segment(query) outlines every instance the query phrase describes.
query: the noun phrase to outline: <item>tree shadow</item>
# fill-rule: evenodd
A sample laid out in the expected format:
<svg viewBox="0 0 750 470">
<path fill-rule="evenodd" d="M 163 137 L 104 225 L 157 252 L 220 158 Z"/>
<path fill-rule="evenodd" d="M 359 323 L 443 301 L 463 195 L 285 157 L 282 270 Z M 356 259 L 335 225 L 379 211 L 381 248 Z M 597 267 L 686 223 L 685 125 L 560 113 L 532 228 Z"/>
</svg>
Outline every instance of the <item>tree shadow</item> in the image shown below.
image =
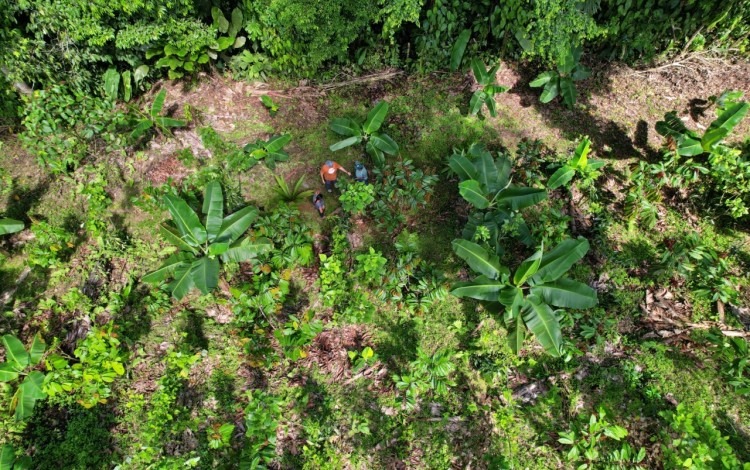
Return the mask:
<svg viewBox="0 0 750 470">
<path fill-rule="evenodd" d="M 378 354 L 387 364 L 389 370 L 396 372 L 400 371 L 405 364 L 416 359 L 417 355 L 416 351 L 420 341 L 420 338 L 415 321 L 411 319 L 398 318 L 394 320 L 384 318 L 382 323 L 378 326 L 384 330 L 387 334 L 386 339 L 379 341 L 377 347 Z"/>
<path fill-rule="evenodd" d="M 201 313 L 191 309 L 182 311 L 180 328 L 186 335 L 184 341 L 185 346 L 194 352 L 204 350 L 208 348 L 208 339 L 205 335 L 204 328 L 204 315 Z"/>
</svg>

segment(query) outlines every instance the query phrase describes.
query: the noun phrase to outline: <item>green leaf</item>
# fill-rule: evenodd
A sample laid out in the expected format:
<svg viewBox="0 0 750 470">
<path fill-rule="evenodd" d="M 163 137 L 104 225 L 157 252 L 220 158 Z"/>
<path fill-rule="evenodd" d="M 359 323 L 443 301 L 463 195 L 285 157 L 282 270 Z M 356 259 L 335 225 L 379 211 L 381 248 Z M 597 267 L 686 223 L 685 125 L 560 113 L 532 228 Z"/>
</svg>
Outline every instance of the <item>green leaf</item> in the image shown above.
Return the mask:
<svg viewBox="0 0 750 470">
<path fill-rule="evenodd" d="M 206 294 L 212 291 L 218 286 L 219 276 L 219 269 L 220 265 L 218 259 L 212 259 L 208 257 L 204 257 L 195 261 L 190 268 L 190 275 L 192 276 L 194 285 L 199 289 L 201 293 Z"/>
<path fill-rule="evenodd" d="M 533 205 L 547 198 L 546 190 L 526 187 L 508 187 L 498 193 L 496 200 L 498 204 L 502 204 L 508 207 L 512 210 L 519 210 Z"/>
<path fill-rule="evenodd" d="M 9 444 L 4 444 L 0 452 L 0 470 L 13 470 L 15 459 L 15 452 L 13 446 Z"/>
<path fill-rule="evenodd" d="M 470 100 L 469 107 L 469 112 L 472 116 L 476 115 L 480 112 L 482 107 L 484 104 L 486 96 L 485 92 L 481 90 L 476 90 L 472 96 Z"/>
<path fill-rule="evenodd" d="M 475 207 L 479 209 L 486 209 L 489 205 L 490 201 L 486 198 L 485 193 L 480 183 L 475 180 L 467 180 L 459 183 L 459 191 L 462 197 L 469 202 Z"/>
<path fill-rule="evenodd" d="M 579 81 L 583 80 L 587 78 L 591 75 L 591 70 L 587 67 L 579 64 L 573 72 L 571 78 L 575 81 Z"/>
<path fill-rule="evenodd" d="M 258 213 L 257 209 L 251 206 L 248 206 L 226 217 L 223 222 L 221 229 L 215 240 L 217 242 L 223 242 L 234 243 L 243 234 L 244 234 L 257 217 Z"/>
<path fill-rule="evenodd" d="M 223 222 L 223 195 L 221 185 L 216 181 L 210 181 L 207 185 L 204 191 L 204 200 L 202 208 L 202 212 L 206 217 L 206 222 L 207 240 L 210 242 L 214 241 L 220 230 Z"/>
<path fill-rule="evenodd" d="M 132 82 L 131 73 L 129 70 L 122 72 L 123 96 L 125 102 L 131 101 L 132 93 Z"/>
<path fill-rule="evenodd" d="M 24 228 L 23 222 L 14 219 L 6 218 L 2 218 L 0 221 L 0 235 L 3 235 L 13 233 L 20 231 Z"/>
<path fill-rule="evenodd" d="M 171 215 L 176 226 L 182 237 L 187 240 L 190 245 L 196 246 L 206 242 L 207 238 L 206 229 L 201 223 L 197 215 L 184 200 L 173 195 L 168 194 L 164 196 L 163 201 Z"/>
<path fill-rule="evenodd" d="M 5 348 L 6 354 L 6 361 L 16 368 L 18 371 L 24 369 L 29 363 L 29 355 L 20 340 L 14 336 L 7 334 L 2 337 L 2 342 Z"/>
<path fill-rule="evenodd" d="M 194 279 L 191 273 L 191 265 L 179 267 L 174 273 L 174 280 L 167 286 L 172 292 L 173 297 L 178 300 L 179 300 L 186 296 L 194 286 Z"/>
<path fill-rule="evenodd" d="M 490 279 L 486 276 L 482 275 L 469 282 L 460 282 L 453 285 L 450 293 L 455 296 L 462 298 L 467 297 L 476 299 L 497 302 L 501 292 L 507 285 L 504 283 Z"/>
<path fill-rule="evenodd" d="M 113 102 L 117 100 L 119 88 L 120 80 L 120 74 L 115 68 L 110 68 L 103 74 L 104 88 L 105 95 Z"/>
<path fill-rule="evenodd" d="M 471 60 L 471 67 L 474 74 L 475 78 L 480 85 L 485 86 L 491 82 L 491 78 L 488 73 L 482 61 L 475 58 Z"/>
<path fill-rule="evenodd" d="M 552 80 L 545 84 L 544 88 L 540 97 L 540 101 L 543 103 L 548 103 L 558 96 L 559 92 L 559 80 L 556 76 L 556 78 Z"/>
<path fill-rule="evenodd" d="M 450 159 L 448 163 L 451 170 L 462 180 L 478 179 L 478 175 L 475 167 L 470 160 L 461 154 L 454 154 Z"/>
<path fill-rule="evenodd" d="M 139 121 L 137 125 L 131 133 L 130 138 L 134 140 L 139 138 L 142 135 L 148 130 L 153 127 L 153 121 L 146 119 Z"/>
<path fill-rule="evenodd" d="M 192 253 L 197 255 L 199 245 L 192 246 L 188 243 L 192 240 L 188 237 L 183 238 L 177 231 L 178 230 L 165 224 L 160 224 L 159 232 L 165 240 L 179 248 L 180 250 Z"/>
<path fill-rule="evenodd" d="M 208 248 L 208 256 L 217 256 L 221 255 L 226 252 L 229 248 L 230 244 L 228 243 L 212 243 Z"/>
<path fill-rule="evenodd" d="M 545 302 L 558 307 L 567 308 L 584 309 L 594 307 L 598 303 L 596 291 L 587 285 L 567 278 L 562 278 L 555 281 L 536 285 L 530 289 L 531 293 L 537 296 Z"/>
<path fill-rule="evenodd" d="M 550 282 L 558 279 L 570 269 L 574 263 L 581 259 L 589 251 L 589 242 L 580 236 L 578 239 L 569 239 L 565 240 L 543 256 L 538 270 L 531 280 L 537 284 Z"/>
<path fill-rule="evenodd" d="M 161 267 L 141 278 L 141 281 L 149 283 L 155 283 L 163 281 L 170 277 L 174 276 L 176 272 L 188 268 L 196 258 L 191 253 L 181 252 L 182 253 L 177 253 L 168 258 Z"/>
<path fill-rule="evenodd" d="M 573 176 L 575 175 L 576 169 L 567 165 L 564 165 L 556 171 L 549 179 L 547 183 L 547 189 L 555 189 L 561 186 L 565 185 L 572 180 Z"/>
<path fill-rule="evenodd" d="M 358 123 L 348 118 L 336 118 L 331 121 L 330 128 L 335 132 L 340 135 L 349 136 L 362 136 L 362 130 Z"/>
<path fill-rule="evenodd" d="M 500 279 L 502 274 L 509 275 L 509 269 L 500 265 L 498 256 L 491 254 L 485 249 L 479 245 L 468 240 L 461 239 L 457 239 L 452 241 L 452 246 L 455 253 L 468 264 L 475 271 L 486 276 L 491 279 L 496 280 Z"/>
<path fill-rule="evenodd" d="M 234 37 L 238 34 L 243 24 L 243 16 L 242 12 L 239 8 L 235 7 L 231 13 L 231 23 L 227 32 L 228 36 Z"/>
<path fill-rule="evenodd" d="M 273 249 L 273 244 L 271 240 L 266 238 L 259 238 L 252 242 L 248 237 L 239 244 L 228 249 L 225 253 L 221 255 L 224 262 L 229 261 L 242 262 L 254 258 L 260 254 L 265 253 Z"/>
<path fill-rule="evenodd" d="M 480 183 L 486 192 L 491 192 L 497 186 L 496 184 L 498 177 L 498 170 L 494 160 L 489 152 L 482 152 L 474 162 L 474 166 L 476 170 L 477 178 L 476 178 Z"/>
<path fill-rule="evenodd" d="M 575 67 L 577 62 L 576 57 L 575 51 L 571 47 L 561 59 L 558 65 L 558 70 L 561 75 L 566 75 L 571 73 Z"/>
<path fill-rule="evenodd" d="M 624 438 L 627 437 L 628 433 L 626 429 L 620 426 L 612 425 L 604 429 L 604 434 L 609 437 L 617 441 L 619 441 Z"/>
<path fill-rule="evenodd" d="M 46 344 L 43 339 L 39 333 L 34 336 L 29 352 L 30 365 L 37 365 L 41 360 L 43 356 L 46 349 Z"/>
<path fill-rule="evenodd" d="M 184 120 L 167 117 L 156 117 L 154 120 L 156 124 L 160 127 L 164 129 L 168 129 L 172 128 L 183 127 L 187 124 Z"/>
<path fill-rule="evenodd" d="M 568 77 L 562 77 L 559 82 L 560 92 L 563 98 L 563 102 L 570 108 L 571 108 L 575 105 L 577 96 L 577 92 L 576 87 L 572 79 Z"/>
<path fill-rule="evenodd" d="M 348 138 L 331 145 L 328 149 L 332 151 L 337 151 L 344 148 L 357 144 L 361 143 L 363 137 L 359 136 L 353 136 Z"/>
<path fill-rule="evenodd" d="M 513 282 L 516 286 L 520 286 L 529 278 L 536 273 L 540 265 L 543 253 L 543 242 L 541 247 L 531 256 L 522 262 L 516 271 L 513 278 Z"/>
<path fill-rule="evenodd" d="M 526 336 L 526 328 L 521 318 L 516 317 L 508 323 L 508 344 L 513 352 L 518 355 L 523 346 Z"/>
<path fill-rule="evenodd" d="M 229 26 L 229 21 L 225 17 L 223 13 L 220 9 L 216 7 L 211 7 L 211 15 L 214 21 L 214 24 L 221 33 L 227 33 Z"/>
<path fill-rule="evenodd" d="M 590 151 L 590 146 L 591 142 L 588 137 L 584 137 L 577 147 L 575 151 L 574 156 L 570 163 L 571 167 L 583 169 L 586 168 L 588 162 L 587 157 Z"/>
<path fill-rule="evenodd" d="M 459 68 L 467 46 L 469 40 L 471 36 L 471 29 L 464 29 L 459 35 L 452 49 L 450 63 L 450 70 L 456 72 Z"/>
<path fill-rule="evenodd" d="M 0 383 L 5 382 L 9 382 L 15 380 L 19 377 L 19 368 L 14 367 L 9 363 L 5 362 L 0 364 Z"/>
<path fill-rule="evenodd" d="M 397 144 L 391 137 L 386 134 L 377 134 L 372 134 L 372 135 L 369 141 L 376 148 L 387 154 L 391 155 L 395 155 L 398 151 L 399 148 Z"/>
<path fill-rule="evenodd" d="M 701 142 L 686 135 L 681 135 L 676 139 L 677 143 L 677 153 L 682 156 L 694 156 L 702 154 L 704 150 Z"/>
<path fill-rule="evenodd" d="M 274 136 L 270 138 L 264 146 L 269 153 L 275 153 L 281 151 L 285 145 L 286 145 L 290 142 L 292 138 L 290 134 L 284 134 L 282 135 Z"/>
<path fill-rule="evenodd" d="M 489 110 L 490 116 L 495 117 L 497 116 L 496 105 L 494 98 L 491 94 L 486 93 L 485 96 L 484 101 L 487 106 L 488 110 Z"/>
<path fill-rule="evenodd" d="M 526 325 L 543 347 L 547 353 L 558 358 L 561 354 L 562 338 L 560 325 L 554 313 L 548 305 L 544 303 L 536 295 L 528 295 L 525 300 L 523 308 L 523 318 Z"/>
<path fill-rule="evenodd" d="M 389 103 L 383 100 L 381 100 L 369 113 L 363 125 L 363 129 L 366 134 L 371 134 L 379 129 L 384 121 L 389 109 Z"/>
<path fill-rule="evenodd" d="M 537 76 L 533 81 L 529 83 L 530 87 L 541 87 L 545 85 L 553 79 L 557 77 L 557 73 L 553 71 L 546 71 Z"/>
<path fill-rule="evenodd" d="M 136 68 L 134 72 L 134 76 L 133 76 L 135 84 L 138 84 L 148 75 L 150 68 L 149 66 L 144 64 Z"/>
<path fill-rule="evenodd" d="M 152 118 L 156 118 L 162 111 L 166 96 L 166 89 L 162 89 L 156 96 L 152 104 L 150 114 Z"/>
<path fill-rule="evenodd" d="M 32 415 L 34 406 L 37 400 L 46 398 L 46 394 L 42 390 L 42 385 L 45 375 L 38 371 L 32 371 L 26 377 L 23 382 L 18 388 L 11 402 L 11 408 L 15 408 L 15 419 L 19 421 L 25 420 Z"/>
<path fill-rule="evenodd" d="M 713 146 L 724 138 L 744 117 L 750 109 L 750 105 L 746 102 L 739 102 L 732 105 L 721 113 L 717 119 L 713 121 L 705 133 L 701 141 L 702 146 L 705 151 L 709 151 Z"/>
</svg>

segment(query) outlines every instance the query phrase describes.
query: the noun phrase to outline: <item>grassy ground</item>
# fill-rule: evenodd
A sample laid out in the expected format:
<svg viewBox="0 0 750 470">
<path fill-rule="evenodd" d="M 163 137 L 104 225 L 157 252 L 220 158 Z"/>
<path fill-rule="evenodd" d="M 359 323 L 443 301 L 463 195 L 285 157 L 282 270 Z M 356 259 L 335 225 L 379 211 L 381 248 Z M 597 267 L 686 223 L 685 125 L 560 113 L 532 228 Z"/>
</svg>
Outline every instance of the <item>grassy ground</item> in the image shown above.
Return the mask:
<svg viewBox="0 0 750 470">
<path fill-rule="evenodd" d="M 167 107 L 177 103 L 176 115 L 189 110 L 196 120 L 172 139 L 160 138 L 120 159 L 99 157 L 109 199 L 106 232 L 96 239 L 84 228 L 92 205 L 81 191 L 94 177 L 84 168 L 67 177 L 46 178 L 13 137 L 3 141 L 1 212 L 33 224 L 41 220 L 70 234 L 68 240 L 47 242 L 27 231 L 5 242 L 0 278 L 4 291 L 16 283 L 30 258 L 51 259 L 48 266 L 34 266 L 3 307 L 2 330 L 28 338 L 38 331 L 70 357 L 90 332 L 115 324 L 127 372 L 114 380 L 105 402 L 86 410 L 71 397 L 59 396 L 39 406 L 25 430 L 3 414 L 1 439 L 31 452 L 36 468 L 119 468 L 235 467 L 239 461 L 265 463 L 272 468 L 572 468 L 589 460 L 601 467 L 622 444 L 602 437 L 596 444 L 600 457 L 569 457 L 570 446 L 559 442 L 560 432 L 585 430 L 591 415 L 606 410 L 605 420 L 628 430 L 624 443 L 647 450 L 642 468 L 670 467 L 673 452 L 693 452 L 697 446 L 676 448 L 668 431 L 678 421 L 669 414 L 680 403 L 689 409 L 698 433 L 692 439 L 726 454 L 714 434 L 725 436 L 738 460 L 750 462 L 750 401 L 731 387 L 703 331 L 671 330 L 665 339 L 649 320 L 655 310 L 700 323 L 720 320 L 715 306 L 674 273 L 656 272 L 665 245 L 694 231 L 721 253 L 730 253 L 730 273 L 739 277 L 740 307 L 747 305 L 748 236 L 743 226 L 726 226 L 697 208 L 663 201 L 655 230 L 646 230 L 626 219 L 621 205 L 631 163 L 653 157 L 659 143 L 651 132 L 644 141 L 636 139 L 644 121 L 648 130 L 673 105 L 655 99 L 667 79 L 633 93 L 637 78 L 600 70 L 577 110 L 538 105 L 532 92 L 521 85 L 523 72 L 505 68 L 498 81 L 512 85 L 510 93 L 498 96 L 498 117 L 481 119 L 465 116 L 472 85 L 460 76 L 407 77 L 324 93 L 312 88 L 279 92 L 207 77 L 191 89 L 168 83 Z M 593 247 L 571 276 L 596 287 L 600 305 L 588 310 L 571 312 L 565 333 L 571 353 L 566 359 L 549 358 L 531 338 L 518 357 L 509 349 L 501 316 L 444 293 L 454 281 L 468 278 L 466 269 L 449 244 L 461 235 L 468 209 L 458 195 L 457 181 L 444 171 L 449 154 L 476 141 L 514 158 L 516 181 L 534 185 L 550 176 L 549 162 L 566 160 L 583 132 L 592 136 L 594 155 L 609 162 L 596 184 L 596 198 L 560 189 L 525 214 L 535 234 L 552 242 L 583 234 Z M 222 177 L 229 207 L 250 203 L 263 209 L 253 231 L 273 238 L 279 250 L 293 232 L 315 249 L 312 262 L 267 259 L 227 267 L 226 282 L 214 294 L 174 301 L 162 290 L 138 282 L 167 256 L 167 247 L 155 229 L 168 215 L 155 201 L 165 182 L 199 195 L 206 180 Z M 274 192 L 274 173 L 292 182 L 304 174 L 307 188 L 320 189 L 318 170 L 331 157 L 350 170 L 363 153 L 354 146 L 333 154 L 327 148 L 339 138 L 327 126 L 332 117 L 362 120 L 375 102 L 384 99 L 391 105 L 383 130 L 401 145 L 399 158 L 440 177 L 426 205 L 405 213 L 405 221 L 392 231 L 378 226 L 371 214 L 351 218 L 341 210 L 335 194 L 326 198 L 328 216 L 321 220 L 305 199 L 284 210 Z M 290 132 L 289 159 L 272 169 L 260 164 L 245 172 L 221 172 L 227 154 L 201 140 L 201 128 L 213 128 L 229 146 Z M 357 258 L 371 247 L 387 257 L 387 271 L 380 280 L 362 277 Z M 406 377 L 417 377 L 425 366 L 432 376 L 410 402 Z M 415 233 L 417 246 L 410 258 L 397 248 L 399 231 Z M 281 107 L 273 117 L 258 101 L 260 93 L 271 94 Z M 329 266 L 318 255 L 340 262 L 342 271 L 326 285 Z M 301 344 L 284 344 L 274 331 L 286 331 Z M 530 255 L 533 250 L 517 247 L 505 261 Z M 319 321 L 323 331 L 306 337 L 303 328 Z M 677 108 L 695 96 L 680 89 Z M 256 307 L 261 298 L 271 298 L 272 310 Z M 444 356 L 444 375 L 430 362 Z M 401 287 L 393 289 L 386 279 L 403 279 Z M 742 325 L 729 314 L 726 321 L 737 330 Z M 222 438 L 220 428 L 225 424 L 235 426 Z M 81 443 L 82 428 L 94 437 Z M 418 292 L 420 280 L 435 282 Z M 362 361 L 367 347 L 375 357 Z M 7 410 L 9 392 L 0 401 Z"/>
</svg>

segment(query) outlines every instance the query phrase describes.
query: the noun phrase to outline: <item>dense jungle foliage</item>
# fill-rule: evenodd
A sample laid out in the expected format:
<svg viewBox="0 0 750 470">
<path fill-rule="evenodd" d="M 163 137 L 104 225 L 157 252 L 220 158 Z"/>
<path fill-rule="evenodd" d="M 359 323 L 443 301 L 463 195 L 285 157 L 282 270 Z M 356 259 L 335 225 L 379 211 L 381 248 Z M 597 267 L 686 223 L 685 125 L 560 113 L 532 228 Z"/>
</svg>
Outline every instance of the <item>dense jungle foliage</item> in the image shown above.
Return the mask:
<svg viewBox="0 0 750 470">
<path fill-rule="evenodd" d="M 750 102 L 750 2 L 710 0 L 538 0 L 480 1 L 222 0 L 0 0 L 0 414 L 0 470 L 40 469 L 319 468 L 645 469 L 650 468 L 750 469 Z M 336 187 L 327 192 L 322 178 L 340 163 Z"/>
</svg>

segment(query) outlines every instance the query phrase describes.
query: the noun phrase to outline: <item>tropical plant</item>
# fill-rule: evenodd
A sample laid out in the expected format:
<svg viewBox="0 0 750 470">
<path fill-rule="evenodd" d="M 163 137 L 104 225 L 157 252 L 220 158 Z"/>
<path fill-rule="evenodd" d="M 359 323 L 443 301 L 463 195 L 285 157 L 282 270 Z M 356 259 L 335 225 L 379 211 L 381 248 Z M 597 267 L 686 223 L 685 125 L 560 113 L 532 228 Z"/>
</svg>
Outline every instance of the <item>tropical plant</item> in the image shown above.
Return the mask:
<svg viewBox="0 0 750 470">
<path fill-rule="evenodd" d="M 376 167 L 381 167 L 386 163 L 384 154 L 395 155 L 399 149 L 395 141 L 385 133 L 378 132 L 382 125 L 388 112 L 389 104 L 385 101 L 380 101 L 368 114 L 365 121 L 361 124 L 349 118 L 337 118 L 332 120 L 330 127 L 334 132 L 347 138 L 333 144 L 329 147 L 332 152 L 357 144 L 364 144 L 366 152 L 370 155 Z"/>
<path fill-rule="evenodd" d="M 143 64 L 139 66 L 132 72 L 128 70 L 119 73 L 115 68 L 108 69 L 102 76 L 104 92 L 105 96 L 112 101 L 116 101 L 121 96 L 124 101 L 129 102 L 133 94 L 133 89 L 139 87 L 143 80 L 148 74 L 150 69 L 148 65 Z"/>
<path fill-rule="evenodd" d="M 748 342 L 745 338 L 725 336 L 719 332 L 711 331 L 707 338 L 714 346 L 714 356 L 718 361 L 720 365 L 720 370 L 729 385 L 740 395 L 750 395 L 750 349 L 748 346 Z"/>
<path fill-rule="evenodd" d="M 547 182 L 547 189 L 555 189 L 561 186 L 566 185 L 572 180 L 575 175 L 579 175 L 585 181 L 589 181 L 593 182 L 599 175 L 598 170 L 604 166 L 607 162 L 600 160 L 588 159 L 587 157 L 590 150 L 591 141 L 585 136 L 577 147 L 574 154 L 573 158 L 553 173 Z"/>
<path fill-rule="evenodd" d="M 207 432 L 208 434 L 208 446 L 212 449 L 219 449 L 229 447 L 231 437 L 235 429 L 235 425 L 228 423 L 221 424 L 216 422 Z"/>
<path fill-rule="evenodd" d="M 448 350 L 439 350 L 431 354 L 418 347 L 417 351 L 418 357 L 408 365 L 411 373 L 399 375 L 395 374 L 392 378 L 397 389 L 404 391 L 404 398 L 399 400 L 406 409 L 413 409 L 416 405 L 416 400 L 426 392 L 431 391 L 439 396 L 445 394 L 449 387 L 455 386 L 456 382 L 450 377 L 456 367 L 452 361 L 454 353 Z"/>
<path fill-rule="evenodd" d="M 311 311 L 310 310 L 302 319 L 290 314 L 289 320 L 284 325 L 284 327 L 274 330 L 274 334 L 282 348 L 286 357 L 293 361 L 307 357 L 307 354 L 304 348 L 323 330 L 323 323 L 319 320 L 313 320 Z"/>
<path fill-rule="evenodd" d="M 571 47 L 558 63 L 557 69 L 544 72 L 537 76 L 530 84 L 531 87 L 544 87 L 539 100 L 543 103 L 547 103 L 551 101 L 559 95 L 562 95 L 563 101 L 567 107 L 572 108 L 576 101 L 577 90 L 574 82 L 582 80 L 590 76 L 591 70 L 579 63 L 582 51 L 580 47 Z"/>
<path fill-rule="evenodd" d="M 467 46 L 471 36 L 471 30 L 465 28 L 459 35 L 451 51 L 451 55 L 450 64 L 451 71 L 457 71 L 460 66 Z"/>
<path fill-rule="evenodd" d="M 16 457 L 14 447 L 10 444 L 4 444 L 0 449 L 0 470 L 26 470 L 31 468 L 32 464 L 31 458 L 27 456 Z"/>
<path fill-rule="evenodd" d="M 513 185 L 510 176 L 512 165 L 507 156 L 500 155 L 496 158 L 480 144 L 475 143 L 471 145 L 467 151 L 456 152 L 451 156 L 448 164 L 450 168 L 460 179 L 459 190 L 462 197 L 476 209 L 470 216 L 461 236 L 468 240 L 474 239 L 480 227 L 485 227 L 488 242 L 498 255 L 505 250 L 501 241 L 509 222 L 514 221 L 513 226 L 523 242 L 528 245 L 533 244 L 528 226 L 517 215 L 520 210 L 538 203 L 547 197 L 547 190 Z"/>
<path fill-rule="evenodd" d="M 256 142 L 245 145 L 243 149 L 243 153 L 232 153 L 228 159 L 228 169 L 244 171 L 251 168 L 261 161 L 270 169 L 275 169 L 275 163 L 280 162 L 287 161 L 289 157 L 288 153 L 282 149 L 291 141 L 291 134 L 284 134 L 271 137 L 267 140 L 258 139 Z"/>
<path fill-rule="evenodd" d="M 500 93 L 507 91 L 507 87 L 496 84 L 496 74 L 500 66 L 500 63 L 486 70 L 483 61 L 477 59 L 472 59 L 471 65 L 475 78 L 480 87 L 475 91 L 470 100 L 469 107 L 469 113 L 473 116 L 479 114 L 485 104 L 493 118 L 497 115 L 494 95 Z"/>
<path fill-rule="evenodd" d="M 14 219 L 8 218 L 0 218 L 0 235 L 12 234 L 23 230 L 24 226 L 23 222 Z"/>
<path fill-rule="evenodd" d="M 503 318 L 509 330 L 508 340 L 513 351 L 520 352 L 524 342 L 527 328 L 532 332 L 548 354 L 557 357 L 563 354 L 561 328 L 559 320 L 560 311 L 553 311 L 550 306 L 579 309 L 591 308 L 597 304 L 597 295 L 595 290 L 585 284 L 563 277 L 566 272 L 588 252 L 589 244 L 587 240 L 580 238 L 565 240 L 545 255 L 542 246 L 531 256 L 522 262 L 512 276 L 509 268 L 500 265 L 499 258 L 483 247 L 469 240 L 457 239 L 452 242 L 454 252 L 479 274 L 473 281 L 456 283 L 450 292 L 457 297 L 467 297 L 486 302 L 491 311 L 504 310 Z"/>
<path fill-rule="evenodd" d="M 141 118 L 137 120 L 135 127 L 130 135 L 131 139 L 136 140 L 148 131 L 153 128 L 164 134 L 171 135 L 170 129 L 174 128 L 183 127 L 187 124 L 184 120 L 177 119 L 165 116 L 160 116 L 163 109 L 166 96 L 166 89 L 162 89 L 155 97 L 147 114 L 136 109 Z"/>
<path fill-rule="evenodd" d="M 262 464 L 269 464 L 276 456 L 277 429 L 282 416 L 284 403 L 282 399 L 265 391 L 256 389 L 247 392 L 248 404 L 245 410 L 245 435 L 247 439 L 246 444 L 243 449 L 239 468 L 260 468 Z"/>
<path fill-rule="evenodd" d="M 46 345 L 40 335 L 35 335 L 28 352 L 24 347 L 23 343 L 15 336 L 7 334 L 2 337 L 2 342 L 5 349 L 6 362 L 0 363 L 0 382 L 16 382 L 23 376 L 23 380 L 18 385 L 10 403 L 10 410 L 15 412 L 15 419 L 19 421 L 26 420 L 32 415 L 35 404 L 38 400 L 46 398 L 47 394 L 43 390 L 43 385 L 46 375 L 38 370 L 34 370 L 35 366 L 39 365 L 45 353 Z"/>
<path fill-rule="evenodd" d="M 273 116 L 278 112 L 279 107 L 269 95 L 261 95 L 260 100 L 263 105 L 268 109 L 270 115 Z"/>
<path fill-rule="evenodd" d="M 597 414 L 592 414 L 586 426 L 566 432 L 560 432 L 558 442 L 571 447 L 566 457 L 569 461 L 579 463 L 576 468 L 580 470 L 595 468 L 606 462 L 608 468 L 622 468 L 643 469 L 637 464 L 643 461 L 646 455 L 646 450 L 642 447 L 637 453 L 625 442 L 620 448 L 608 453 L 603 452 L 602 448 L 609 439 L 619 442 L 629 434 L 626 429 L 620 426 L 610 424 L 606 418 L 606 412 L 600 408 Z"/>
<path fill-rule="evenodd" d="M 310 196 L 315 192 L 311 189 L 304 189 L 303 184 L 304 186 L 305 175 L 300 176 L 294 184 L 290 186 L 282 176 L 274 175 L 277 185 L 277 186 L 274 190 L 284 202 L 296 202 Z"/>
<path fill-rule="evenodd" d="M 352 371 L 356 372 L 360 371 L 367 366 L 372 364 L 379 360 L 378 356 L 371 347 L 367 346 L 361 352 L 355 351 L 348 351 L 347 353 L 350 360 L 352 364 Z"/>
<path fill-rule="evenodd" d="M 370 184 L 358 182 L 346 185 L 340 197 L 341 206 L 344 211 L 353 215 L 360 215 L 364 213 L 366 209 L 375 199 L 375 188 Z"/>
<path fill-rule="evenodd" d="M 165 239 L 176 246 L 180 251 L 172 256 L 157 270 L 143 277 L 143 281 L 155 283 L 173 278 L 168 288 L 176 299 L 181 299 L 194 287 L 205 295 L 217 287 L 219 279 L 220 261 L 227 262 L 232 261 L 236 262 L 247 261 L 272 248 L 271 240 L 264 238 L 247 237 L 239 241 L 240 237 L 245 233 L 258 215 L 258 210 L 250 205 L 224 217 L 223 196 L 221 186 L 215 180 L 206 186 L 202 211 L 205 216 L 205 225 L 201 223 L 195 211 L 182 199 L 169 194 L 165 195 L 163 201 L 173 219 L 172 224 L 162 224 L 159 231 Z"/>
</svg>

